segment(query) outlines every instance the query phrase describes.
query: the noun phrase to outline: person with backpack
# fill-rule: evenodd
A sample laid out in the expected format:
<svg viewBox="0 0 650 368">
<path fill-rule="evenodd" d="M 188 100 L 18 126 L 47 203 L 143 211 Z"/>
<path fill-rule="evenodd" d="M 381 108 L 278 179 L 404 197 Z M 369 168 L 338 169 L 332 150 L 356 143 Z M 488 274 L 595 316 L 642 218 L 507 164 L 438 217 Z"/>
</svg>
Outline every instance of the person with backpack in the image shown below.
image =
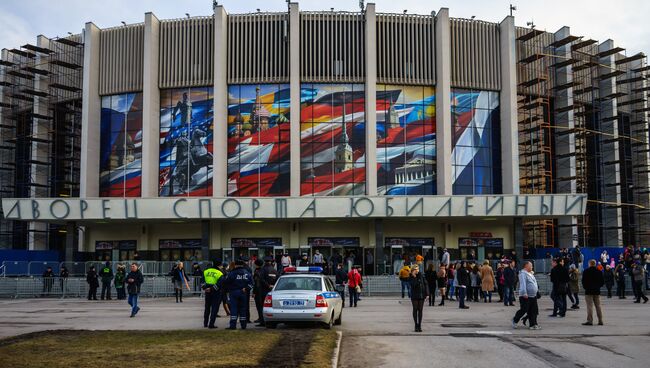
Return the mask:
<svg viewBox="0 0 650 368">
<path fill-rule="evenodd" d="M 407 294 L 410 299 L 411 295 L 411 292 L 410 287 L 409 280 L 411 269 L 410 265 L 407 263 L 405 263 L 399 272 L 399 277 L 401 284 L 401 288 L 402 300 L 405 296 L 405 289 L 407 292 Z"/>
<path fill-rule="evenodd" d="M 419 267 L 417 264 L 412 267 L 409 277 L 409 281 L 411 293 L 412 310 L 413 318 L 415 326 L 414 331 L 417 332 L 422 332 L 421 325 L 423 317 L 423 308 L 425 299 L 429 296 L 429 286 L 426 279 L 419 271 Z"/>
<path fill-rule="evenodd" d="M 122 263 L 117 266 L 117 269 L 114 280 L 114 284 L 116 291 L 118 300 L 126 300 L 125 282 L 126 276 L 125 267 Z"/>
</svg>

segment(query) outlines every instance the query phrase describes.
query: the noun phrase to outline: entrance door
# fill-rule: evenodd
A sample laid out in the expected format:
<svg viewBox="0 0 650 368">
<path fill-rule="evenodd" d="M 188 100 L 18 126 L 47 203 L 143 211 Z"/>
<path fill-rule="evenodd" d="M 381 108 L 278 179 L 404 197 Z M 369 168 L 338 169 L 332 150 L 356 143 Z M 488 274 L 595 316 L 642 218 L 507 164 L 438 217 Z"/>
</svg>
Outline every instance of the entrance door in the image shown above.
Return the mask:
<svg viewBox="0 0 650 368">
<path fill-rule="evenodd" d="M 316 266 L 322 267 L 326 275 L 327 274 L 331 274 L 330 265 L 329 261 L 333 253 L 333 248 L 330 244 L 330 246 L 313 246 L 311 249 L 311 257 L 310 261 Z M 317 262 L 318 260 L 317 254 L 320 254 L 321 262 Z"/>
</svg>

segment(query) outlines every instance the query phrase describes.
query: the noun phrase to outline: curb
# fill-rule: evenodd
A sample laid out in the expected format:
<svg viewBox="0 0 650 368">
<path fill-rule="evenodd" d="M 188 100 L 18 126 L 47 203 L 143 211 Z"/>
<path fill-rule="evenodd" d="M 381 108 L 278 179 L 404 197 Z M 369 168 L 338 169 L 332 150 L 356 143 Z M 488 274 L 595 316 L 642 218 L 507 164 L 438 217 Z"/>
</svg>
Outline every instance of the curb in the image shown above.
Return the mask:
<svg viewBox="0 0 650 368">
<path fill-rule="evenodd" d="M 337 332 L 337 339 L 336 346 L 333 353 L 332 360 L 332 368 L 337 368 L 339 360 L 341 343 L 342 339 L 342 332 L 338 331 Z"/>
</svg>

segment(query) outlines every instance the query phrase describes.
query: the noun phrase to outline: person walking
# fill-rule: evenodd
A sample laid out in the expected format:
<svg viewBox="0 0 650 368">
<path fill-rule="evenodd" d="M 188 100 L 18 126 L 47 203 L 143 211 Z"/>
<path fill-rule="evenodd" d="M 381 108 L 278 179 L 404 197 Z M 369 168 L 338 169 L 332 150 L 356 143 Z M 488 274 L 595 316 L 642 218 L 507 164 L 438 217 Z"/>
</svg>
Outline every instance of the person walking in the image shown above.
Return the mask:
<svg viewBox="0 0 650 368">
<path fill-rule="evenodd" d="M 252 274 L 243 266 L 247 263 L 244 258 L 240 258 L 235 263 L 235 267 L 226 277 L 224 285 L 229 294 L 230 302 L 230 309 L 231 313 L 230 318 L 230 324 L 227 330 L 236 330 L 237 319 L 239 319 L 241 329 L 246 329 L 249 317 L 247 314 L 247 304 L 249 304 L 249 294 L 253 287 Z"/>
<path fill-rule="evenodd" d="M 484 303 L 491 303 L 492 293 L 495 287 L 496 282 L 495 281 L 495 276 L 493 271 L 488 260 L 485 260 L 481 268 L 480 267 L 481 288 L 483 296 Z"/>
<path fill-rule="evenodd" d="M 118 264 L 117 269 L 114 280 L 114 285 L 116 289 L 117 297 L 118 300 L 122 300 L 126 299 L 125 283 L 126 277 L 125 266 L 122 264 Z"/>
<path fill-rule="evenodd" d="M 515 330 L 521 318 L 525 315 L 529 322 L 529 329 L 534 330 L 538 330 L 542 328 L 537 324 L 538 308 L 537 300 L 539 295 L 538 292 L 538 285 L 532 269 L 532 262 L 525 261 L 522 269 L 519 274 L 519 293 L 520 309 L 515 314 L 512 321 L 512 326 Z"/>
<path fill-rule="evenodd" d="M 223 272 L 217 268 L 219 261 L 214 261 L 213 266 L 206 268 L 203 272 L 203 283 L 201 288 L 204 292 L 204 313 L 203 324 L 204 328 L 208 328 L 212 329 L 216 328 L 215 323 L 217 316 L 219 305 L 222 300 L 222 286 L 224 278 L 223 276 Z"/>
<path fill-rule="evenodd" d="M 626 299 L 625 292 L 626 284 L 625 282 L 626 272 L 624 264 L 621 262 L 616 266 L 615 275 L 615 279 L 617 283 L 617 295 L 619 299 Z"/>
<path fill-rule="evenodd" d="M 633 288 L 635 289 L 636 301 L 635 299 L 634 303 L 640 303 L 641 298 L 644 300 L 644 304 L 648 302 L 648 298 L 645 294 L 643 288 L 643 284 L 645 277 L 645 270 L 643 266 L 638 262 L 634 262 L 632 265 Z"/>
<path fill-rule="evenodd" d="M 409 279 L 411 292 L 412 312 L 415 326 L 414 331 L 417 332 L 422 332 L 421 325 L 423 317 L 423 308 L 425 299 L 429 296 L 429 286 L 426 279 L 419 271 L 419 267 L 417 264 L 412 267 Z"/>
<path fill-rule="evenodd" d="M 61 291 L 61 298 L 65 298 L 66 291 L 67 287 L 67 281 L 69 276 L 69 272 L 67 268 L 68 267 L 63 266 L 60 271 L 59 280 L 60 287 Z"/>
<path fill-rule="evenodd" d="M 105 265 L 100 271 L 99 275 L 102 283 L 101 300 L 111 300 L 111 283 L 113 279 L 113 272 L 110 261 L 106 261 Z"/>
<path fill-rule="evenodd" d="M 446 295 L 446 289 L 448 281 L 447 279 L 447 275 L 446 266 L 443 264 L 441 264 L 437 273 L 437 285 L 440 292 L 441 300 L 439 304 L 439 306 L 444 306 L 444 303 L 447 296 Z"/>
<path fill-rule="evenodd" d="M 427 266 L 427 270 L 425 272 L 425 278 L 427 282 L 428 288 L 428 295 L 429 306 L 435 306 L 435 297 L 437 282 L 437 274 L 434 268 L 433 262 Z"/>
<path fill-rule="evenodd" d="M 357 307 L 358 300 L 358 295 L 361 290 L 361 275 L 356 268 L 352 268 L 347 275 L 348 286 L 349 298 L 349 307 Z M 409 297 L 410 295 L 410 288 L 409 290 Z"/>
<path fill-rule="evenodd" d="M 614 284 L 615 278 L 615 276 L 611 266 L 607 264 L 603 273 L 605 285 L 607 289 L 607 298 L 611 298 L 612 296 L 612 289 Z"/>
<path fill-rule="evenodd" d="M 343 267 L 342 263 L 337 263 L 336 265 L 335 278 L 335 282 L 336 288 L 341 297 L 342 301 L 342 307 L 345 308 L 345 288 L 347 281 L 347 275 Z"/>
<path fill-rule="evenodd" d="M 551 297 L 554 301 L 553 312 L 549 317 L 564 317 L 566 312 L 566 300 L 569 278 L 568 270 L 564 266 L 564 261 L 562 258 L 553 260 L 551 274 L 550 278 L 552 283 L 552 288 Z"/>
<path fill-rule="evenodd" d="M 596 268 L 597 262 L 593 259 L 588 261 L 589 267 L 584 272 L 582 278 L 582 285 L 585 290 L 585 300 L 587 308 L 587 321 L 583 325 L 593 326 L 593 308 L 595 307 L 598 320 L 598 325 L 603 325 L 603 317 L 600 300 L 600 291 L 604 283 L 603 273 Z"/>
<path fill-rule="evenodd" d="M 138 268 L 138 266 L 136 263 L 132 263 L 130 267 L 130 271 L 126 278 L 127 287 L 128 295 L 128 303 L 131 307 L 131 318 L 135 316 L 139 312 L 140 308 L 138 305 L 138 298 L 141 288 L 141 286 L 144 281 L 143 275 Z"/>
<path fill-rule="evenodd" d="M 495 278 L 497 286 L 497 290 L 499 295 L 499 299 L 498 302 L 501 303 L 504 301 L 504 275 L 503 277 L 504 264 L 501 262 L 499 262 L 497 268 L 495 272 Z"/>
<path fill-rule="evenodd" d="M 402 300 L 405 296 L 405 289 L 407 292 L 407 294 L 409 298 L 411 297 L 411 293 L 409 281 L 410 273 L 411 269 L 409 264 L 405 263 L 399 272 L 399 278 L 401 282 L 401 292 Z"/>
<path fill-rule="evenodd" d="M 569 292 L 568 296 L 572 303 L 571 309 L 579 309 L 579 295 L 580 287 L 579 289 L 580 279 L 580 271 L 576 268 L 574 264 L 569 265 Z"/>
<path fill-rule="evenodd" d="M 176 303 L 182 303 L 183 293 L 183 287 L 188 287 L 189 290 L 188 281 L 188 277 L 185 271 L 183 262 L 179 261 L 171 271 L 170 274 L 174 288 Z"/>
<path fill-rule="evenodd" d="M 97 300 L 97 290 L 99 286 L 98 275 L 94 266 L 91 266 L 89 270 L 86 275 L 86 281 L 89 286 L 87 299 L 90 300 Z"/>
<path fill-rule="evenodd" d="M 465 305 L 465 302 L 467 287 L 470 283 L 470 276 L 466 266 L 466 262 L 462 261 L 457 269 L 456 273 L 456 277 L 454 280 L 454 286 L 458 291 L 459 309 L 469 309 L 469 307 Z"/>
</svg>

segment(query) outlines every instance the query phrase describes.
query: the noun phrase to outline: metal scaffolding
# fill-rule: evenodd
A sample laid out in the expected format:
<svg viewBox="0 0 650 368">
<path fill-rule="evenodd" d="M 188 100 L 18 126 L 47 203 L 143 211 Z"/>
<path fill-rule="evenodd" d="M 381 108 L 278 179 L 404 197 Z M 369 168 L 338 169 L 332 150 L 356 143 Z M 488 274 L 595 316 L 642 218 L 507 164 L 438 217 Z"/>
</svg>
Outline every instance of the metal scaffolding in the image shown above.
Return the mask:
<svg viewBox="0 0 650 368">
<path fill-rule="evenodd" d="M 540 247 L 579 245 L 597 246 L 612 245 L 647 244 L 650 234 L 648 177 L 650 164 L 648 156 L 647 58 L 643 53 L 625 57 L 623 49 L 606 42 L 598 45 L 597 41 L 571 35 L 566 27 L 553 34 L 533 29 L 517 29 L 519 117 L 520 175 L 521 192 L 532 194 L 577 192 L 588 194 L 587 214 L 570 220 L 524 221 L 525 246 Z"/>
<path fill-rule="evenodd" d="M 15 49 L 3 50 L 0 62 L 0 174 L 0 197 L 63 197 L 79 195 L 79 176 L 81 125 L 81 105 L 83 50 L 81 35 L 74 35 L 64 38 L 50 39 L 40 36 L 36 45 L 27 44 Z M 26 248 L 31 243 L 43 245 L 54 242 L 57 233 L 64 231 L 55 225 L 15 222 L 2 220 L 0 224 L 0 243 L 6 248 Z"/>
</svg>

